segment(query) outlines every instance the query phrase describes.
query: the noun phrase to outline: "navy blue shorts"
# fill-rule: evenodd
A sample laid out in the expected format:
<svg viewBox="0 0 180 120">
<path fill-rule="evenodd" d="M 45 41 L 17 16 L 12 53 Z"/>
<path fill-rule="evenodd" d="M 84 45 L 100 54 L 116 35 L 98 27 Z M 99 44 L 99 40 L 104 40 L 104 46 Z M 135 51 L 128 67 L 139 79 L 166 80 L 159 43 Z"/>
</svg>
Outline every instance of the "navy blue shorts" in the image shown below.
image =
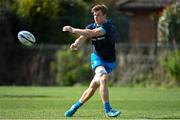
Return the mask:
<svg viewBox="0 0 180 120">
<path fill-rule="evenodd" d="M 94 53 L 92 53 L 91 56 L 91 66 L 93 70 L 97 69 L 95 68 L 99 66 L 104 66 L 107 72 L 107 73 L 111 73 L 115 68 L 116 66 L 116 62 L 107 62 L 105 61 L 100 57 Z"/>
</svg>

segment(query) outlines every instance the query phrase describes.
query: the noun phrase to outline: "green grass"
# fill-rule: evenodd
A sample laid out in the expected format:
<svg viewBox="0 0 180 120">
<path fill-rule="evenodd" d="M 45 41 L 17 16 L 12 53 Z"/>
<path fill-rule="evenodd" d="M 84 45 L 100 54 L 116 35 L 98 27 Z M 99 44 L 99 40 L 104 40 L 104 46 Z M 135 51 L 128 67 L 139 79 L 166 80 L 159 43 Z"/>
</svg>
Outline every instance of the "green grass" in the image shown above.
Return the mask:
<svg viewBox="0 0 180 120">
<path fill-rule="evenodd" d="M 0 87 L 0 119 L 62 119 L 67 119 L 64 117 L 64 113 L 72 104 L 77 101 L 79 97 L 86 88 L 87 87 Z M 113 107 L 122 111 L 122 115 L 114 119 L 175 119 L 180 119 L 180 88 L 169 89 L 151 88 L 128 88 L 112 87 L 108 90 L 110 90 L 110 100 Z M 103 106 L 98 92 L 96 92 L 92 99 L 82 106 L 74 116 L 73 118 L 68 118 L 68 119 L 79 120 L 84 120 L 86 119 L 93 120 L 109 119 L 104 116 Z"/>
</svg>

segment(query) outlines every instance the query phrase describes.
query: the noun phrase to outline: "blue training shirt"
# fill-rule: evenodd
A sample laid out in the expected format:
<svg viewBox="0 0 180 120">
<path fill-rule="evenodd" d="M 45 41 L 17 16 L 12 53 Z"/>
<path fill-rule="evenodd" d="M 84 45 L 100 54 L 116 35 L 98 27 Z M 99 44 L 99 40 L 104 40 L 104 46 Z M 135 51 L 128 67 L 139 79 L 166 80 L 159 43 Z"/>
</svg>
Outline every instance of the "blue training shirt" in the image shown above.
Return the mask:
<svg viewBox="0 0 180 120">
<path fill-rule="evenodd" d="M 94 29 L 100 27 L 101 27 L 102 32 L 106 33 L 104 35 L 91 38 L 92 39 L 93 51 L 96 54 L 104 60 L 108 62 L 114 62 L 116 58 L 115 53 L 115 30 L 113 25 L 111 21 L 109 20 L 105 20 L 107 21 L 102 24 L 98 26 L 97 25 L 96 23 L 89 24 L 86 28 L 89 29 Z"/>
</svg>

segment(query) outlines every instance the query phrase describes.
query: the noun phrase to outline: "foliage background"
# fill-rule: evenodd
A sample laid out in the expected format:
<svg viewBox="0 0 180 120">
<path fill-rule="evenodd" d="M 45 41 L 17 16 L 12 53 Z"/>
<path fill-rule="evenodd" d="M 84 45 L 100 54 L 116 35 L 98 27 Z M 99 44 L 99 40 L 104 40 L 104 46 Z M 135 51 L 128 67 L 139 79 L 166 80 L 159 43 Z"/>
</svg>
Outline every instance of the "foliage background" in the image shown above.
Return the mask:
<svg viewBox="0 0 180 120">
<path fill-rule="evenodd" d="M 75 85 L 78 83 L 87 84 L 91 80 L 93 75 L 88 61 L 91 50 L 90 46 L 85 45 L 79 53 L 73 53 L 68 50 L 69 45 L 77 36 L 70 35 L 69 33 L 63 33 L 61 29 L 65 25 L 70 25 L 77 27 L 84 28 L 89 23 L 93 21 L 92 15 L 90 12 L 91 7 L 95 4 L 100 4 L 105 3 L 109 9 L 108 17 L 112 19 L 116 27 L 118 34 L 118 38 L 117 43 L 128 43 L 128 17 L 124 15 L 124 13 L 119 12 L 115 6 L 116 0 L 40 0 L 1 0 L 0 3 L 0 49 L 0 85 L 34 85 L 36 86 L 41 85 L 45 86 L 54 85 Z M 118 64 L 117 68 L 111 77 L 111 85 L 128 85 L 132 86 L 136 85 L 143 86 L 168 86 L 173 87 L 179 86 L 179 54 L 178 49 L 180 25 L 180 11 L 179 4 L 174 4 L 166 9 L 159 21 L 158 28 L 159 26 L 159 38 L 166 43 L 173 43 L 173 50 L 169 45 L 167 48 L 159 47 L 155 54 L 155 47 L 139 46 L 117 45 L 117 54 Z M 31 47 L 22 46 L 17 39 L 17 33 L 21 30 L 27 30 L 32 32 L 36 36 L 37 44 Z"/>
<path fill-rule="evenodd" d="M 180 43 L 180 33 L 179 35 L 180 31 L 180 4 L 176 3 L 173 4 L 165 9 L 163 13 L 163 16 L 160 17 L 159 22 L 159 38 L 161 42 L 168 42 L 172 44 L 173 41 L 176 41 L 176 43 Z"/>
</svg>

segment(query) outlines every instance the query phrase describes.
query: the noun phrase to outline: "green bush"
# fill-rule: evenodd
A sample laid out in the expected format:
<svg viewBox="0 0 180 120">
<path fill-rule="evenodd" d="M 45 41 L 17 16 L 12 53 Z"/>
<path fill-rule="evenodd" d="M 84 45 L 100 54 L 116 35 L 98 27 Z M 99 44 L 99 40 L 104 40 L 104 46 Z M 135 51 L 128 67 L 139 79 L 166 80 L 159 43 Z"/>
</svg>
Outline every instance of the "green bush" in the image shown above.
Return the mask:
<svg viewBox="0 0 180 120">
<path fill-rule="evenodd" d="M 59 23 L 59 14 L 60 10 L 59 8 L 59 4 L 58 0 L 17 0 L 13 0 L 13 2 L 11 5 L 12 12 L 13 12 L 16 14 L 19 19 L 19 25 L 18 23 L 19 30 L 27 30 L 33 33 L 35 36 L 37 40 L 37 43 L 45 43 L 52 42 L 56 43 L 59 42 L 61 28 L 60 29 L 58 25 Z"/>
<path fill-rule="evenodd" d="M 169 7 L 168 8 L 164 10 L 162 18 L 161 16 L 159 20 L 159 26 L 158 24 L 159 30 L 159 38 L 161 42 L 172 42 L 172 40 L 174 40 L 178 43 L 180 43 L 180 33 L 179 35 L 180 29 L 180 5 L 179 3 L 175 3 Z"/>
<path fill-rule="evenodd" d="M 48 18 L 51 19 L 57 19 L 59 10 L 58 1 L 59 0 L 52 0 L 54 1 L 50 0 L 16 0 L 13 2 L 15 2 L 14 4 L 14 8 L 19 16 L 24 17 L 28 17 L 28 18 L 38 16 L 36 15 L 41 15 L 41 17 L 43 16 Z"/>
<path fill-rule="evenodd" d="M 70 25 L 77 26 L 79 27 L 80 25 L 84 27 L 85 16 L 87 5 L 86 3 L 81 0 L 64 0 L 66 1 L 58 0 L 12 0 L 11 7 L 11 11 L 17 15 L 19 19 L 19 28 L 25 30 L 31 31 L 35 36 L 37 40 L 37 43 L 52 43 L 56 44 L 57 43 L 62 44 L 66 44 L 71 42 L 74 38 L 73 36 L 69 36 L 63 32 L 62 31 L 62 27 L 65 25 Z M 62 38 L 64 39 L 59 39 Z"/>
<path fill-rule="evenodd" d="M 56 56 L 57 57 L 56 62 L 52 62 L 51 65 L 52 69 L 55 71 L 56 75 L 55 74 L 56 78 L 57 85 L 67 86 L 71 86 L 77 83 L 86 83 L 89 78 L 90 78 L 92 74 L 89 63 L 88 62 L 88 57 L 85 53 L 84 51 L 73 52 L 68 49 L 70 48 L 64 47 L 57 51 Z"/>
<path fill-rule="evenodd" d="M 180 51 L 175 51 L 177 52 L 171 52 L 167 54 L 166 58 L 160 61 L 161 66 L 162 65 L 166 72 L 167 73 L 166 76 L 170 76 L 169 75 L 171 76 L 170 79 L 174 80 L 176 85 L 180 85 Z"/>
</svg>

